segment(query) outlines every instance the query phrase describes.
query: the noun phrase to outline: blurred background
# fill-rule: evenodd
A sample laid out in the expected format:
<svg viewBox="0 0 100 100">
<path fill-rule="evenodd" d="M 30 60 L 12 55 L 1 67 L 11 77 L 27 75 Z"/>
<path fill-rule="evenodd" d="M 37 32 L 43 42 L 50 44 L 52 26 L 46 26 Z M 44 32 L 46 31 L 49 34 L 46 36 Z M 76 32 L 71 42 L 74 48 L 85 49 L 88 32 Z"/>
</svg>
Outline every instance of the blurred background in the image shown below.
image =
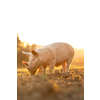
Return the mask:
<svg viewBox="0 0 100 100">
<path fill-rule="evenodd" d="M 25 55 L 21 53 L 23 52 L 21 51 L 32 52 L 30 51 L 35 50 L 43 46 L 44 45 L 39 45 L 35 44 L 29 45 L 29 43 L 27 42 L 23 42 L 19 39 L 19 35 L 17 32 L 17 68 L 26 68 L 25 65 L 22 64 L 22 61 L 28 61 L 29 58 Z M 84 49 L 82 48 L 74 48 L 75 52 L 74 58 L 72 62 L 70 67 L 74 67 L 77 68 L 75 67 L 80 68 L 84 68 Z"/>
</svg>

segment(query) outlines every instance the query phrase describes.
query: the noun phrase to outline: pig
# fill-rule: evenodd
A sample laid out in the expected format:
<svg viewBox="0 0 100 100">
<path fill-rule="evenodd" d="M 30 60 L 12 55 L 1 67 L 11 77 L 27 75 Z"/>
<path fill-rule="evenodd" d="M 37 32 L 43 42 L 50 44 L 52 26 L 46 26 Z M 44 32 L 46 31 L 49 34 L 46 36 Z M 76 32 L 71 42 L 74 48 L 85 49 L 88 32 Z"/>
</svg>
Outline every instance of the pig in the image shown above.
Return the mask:
<svg viewBox="0 0 100 100">
<path fill-rule="evenodd" d="M 61 71 L 66 72 L 70 71 L 69 70 L 69 67 L 71 63 L 74 56 L 74 49 L 70 44 L 61 42 L 57 42 L 55 43 L 54 43 L 47 45 L 35 50 L 33 50 L 30 52 L 26 52 L 22 51 L 22 53 L 28 55 L 29 57 L 29 62 L 27 62 L 23 61 L 23 64 L 25 64 L 31 75 L 34 75 L 38 68 L 39 70 L 40 74 L 42 69 L 44 73 L 45 71 L 47 66 L 49 66 L 49 71 L 51 74 L 54 68 L 55 65 L 56 67 L 60 65 L 62 65 L 63 70 Z M 67 62 L 67 67 L 66 65 Z"/>
</svg>

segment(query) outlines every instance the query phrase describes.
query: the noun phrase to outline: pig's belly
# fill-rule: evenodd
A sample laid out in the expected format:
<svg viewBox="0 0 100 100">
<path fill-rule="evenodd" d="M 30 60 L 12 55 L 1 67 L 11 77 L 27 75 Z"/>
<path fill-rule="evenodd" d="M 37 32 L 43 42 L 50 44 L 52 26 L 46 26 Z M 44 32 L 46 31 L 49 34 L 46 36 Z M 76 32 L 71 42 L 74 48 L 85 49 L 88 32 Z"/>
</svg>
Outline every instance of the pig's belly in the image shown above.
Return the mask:
<svg viewBox="0 0 100 100">
<path fill-rule="evenodd" d="M 63 63 L 56 63 L 55 66 L 57 67 Z"/>
<path fill-rule="evenodd" d="M 65 61 L 66 61 L 68 57 L 66 56 L 68 55 L 63 55 L 65 56 L 60 56 L 56 58 L 56 61 L 55 66 L 59 66 L 60 65 Z"/>
<path fill-rule="evenodd" d="M 58 66 L 62 64 L 65 60 L 57 62 L 56 61 L 55 66 Z"/>
</svg>

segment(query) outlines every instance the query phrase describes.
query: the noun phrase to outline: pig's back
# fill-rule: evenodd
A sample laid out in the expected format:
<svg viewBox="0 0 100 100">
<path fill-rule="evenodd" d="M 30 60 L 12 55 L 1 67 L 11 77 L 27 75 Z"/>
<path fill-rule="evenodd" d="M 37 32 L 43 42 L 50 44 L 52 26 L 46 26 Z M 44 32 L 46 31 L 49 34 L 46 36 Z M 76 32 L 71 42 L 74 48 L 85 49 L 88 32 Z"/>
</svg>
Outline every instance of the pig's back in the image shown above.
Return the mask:
<svg viewBox="0 0 100 100">
<path fill-rule="evenodd" d="M 59 65 L 63 63 L 61 62 L 63 62 L 69 58 L 69 57 L 73 57 L 74 55 L 74 50 L 72 46 L 66 43 L 61 42 L 57 42 L 57 43 L 50 44 L 49 47 L 50 45 L 53 49 L 55 53 L 56 57 L 56 66 L 60 66 Z"/>
</svg>

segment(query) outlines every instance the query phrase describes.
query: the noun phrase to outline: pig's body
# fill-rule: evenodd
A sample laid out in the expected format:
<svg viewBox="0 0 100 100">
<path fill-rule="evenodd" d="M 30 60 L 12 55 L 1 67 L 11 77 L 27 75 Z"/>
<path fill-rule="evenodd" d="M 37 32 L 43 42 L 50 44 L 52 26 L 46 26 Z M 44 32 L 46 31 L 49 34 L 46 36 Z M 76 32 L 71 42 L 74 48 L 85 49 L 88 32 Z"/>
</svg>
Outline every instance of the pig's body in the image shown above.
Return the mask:
<svg viewBox="0 0 100 100">
<path fill-rule="evenodd" d="M 53 62 L 55 62 L 55 66 L 58 66 L 62 64 L 63 62 L 68 60 L 69 59 L 67 58 L 72 59 L 74 55 L 74 50 L 69 44 L 60 42 L 61 43 L 55 43 L 48 45 L 36 50 L 36 51 L 39 55 L 39 56 L 43 61 L 43 66 L 46 66 L 52 63 Z"/>
<path fill-rule="evenodd" d="M 38 55 L 39 60 L 38 63 L 38 67 L 37 68 L 41 67 L 42 65 L 44 69 L 45 72 L 46 66 L 50 65 L 49 66 L 49 69 L 51 74 L 54 68 L 54 66 L 58 66 L 62 64 L 64 73 L 66 70 L 67 72 L 68 71 L 70 63 L 71 63 L 74 55 L 74 50 L 72 46 L 66 43 L 60 42 L 56 42 L 58 43 L 54 43 L 40 48 L 36 50 L 34 50 L 38 53 L 39 57 Z M 66 62 L 67 62 L 67 66 L 66 66 Z M 65 66 L 66 68 L 66 69 L 65 71 Z M 30 61 L 29 62 L 30 64 Z"/>
</svg>

